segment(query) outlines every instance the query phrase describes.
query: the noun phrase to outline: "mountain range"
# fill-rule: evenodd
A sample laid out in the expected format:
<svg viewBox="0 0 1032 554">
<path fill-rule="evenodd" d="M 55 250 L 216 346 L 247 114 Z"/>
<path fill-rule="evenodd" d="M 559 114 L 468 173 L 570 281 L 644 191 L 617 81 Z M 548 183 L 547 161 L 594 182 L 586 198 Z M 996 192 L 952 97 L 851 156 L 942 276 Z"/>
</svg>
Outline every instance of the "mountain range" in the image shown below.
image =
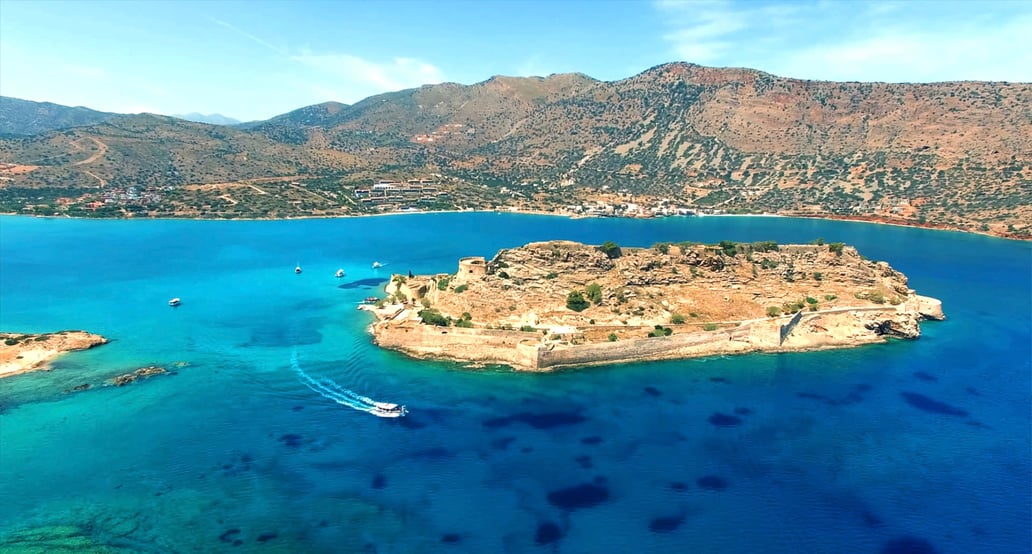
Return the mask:
<svg viewBox="0 0 1032 554">
<path fill-rule="evenodd" d="M 192 112 L 187 114 L 178 114 L 171 116 L 181 119 L 194 122 L 211 124 L 216 125 L 235 125 L 241 123 L 239 120 L 219 114 L 203 114 L 195 112 Z"/>
<path fill-rule="evenodd" d="M 29 136 L 49 131 L 89 125 L 106 121 L 118 115 L 113 113 L 102 112 L 83 107 L 70 107 L 48 102 L 37 102 L 8 97 L 0 96 L 0 136 Z"/>
<path fill-rule="evenodd" d="M 208 216 L 285 215 L 270 199 L 231 195 L 235 203 L 216 201 L 229 193 L 210 189 L 216 184 L 279 182 L 310 187 L 327 204 L 313 213 L 353 213 L 370 207 L 347 199 L 376 179 L 404 179 L 434 174 L 454 192 L 449 202 L 478 207 L 516 204 L 542 210 L 593 199 L 659 203 L 662 200 L 708 210 L 855 217 L 1022 235 L 1032 220 L 1032 84 L 1003 82 L 946 82 L 928 84 L 799 81 L 749 69 L 718 69 L 684 63 L 663 64 L 621 81 L 599 81 L 582 74 L 557 74 L 548 77 L 494 77 L 473 85 L 446 83 L 377 95 L 351 105 L 332 102 L 306 107 L 260 122 L 223 127 L 152 115 L 113 116 L 87 110 L 96 121 L 5 100 L 0 111 L 0 131 L 32 120 L 34 134 L 0 139 L 0 163 L 16 164 L 18 170 L 7 169 L 0 204 L 9 208 L 31 196 L 26 191 L 73 189 L 74 195 L 99 185 L 162 187 L 163 194 L 184 204 L 207 202 Z M 209 190 L 225 194 L 196 199 L 190 191 Z"/>
</svg>

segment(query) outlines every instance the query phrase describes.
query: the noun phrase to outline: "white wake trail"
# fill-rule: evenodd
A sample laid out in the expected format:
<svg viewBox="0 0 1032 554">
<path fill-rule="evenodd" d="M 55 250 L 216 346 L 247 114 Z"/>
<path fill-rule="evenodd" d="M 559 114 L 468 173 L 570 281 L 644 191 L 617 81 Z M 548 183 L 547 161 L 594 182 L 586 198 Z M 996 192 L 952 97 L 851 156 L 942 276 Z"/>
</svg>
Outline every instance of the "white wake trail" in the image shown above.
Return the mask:
<svg viewBox="0 0 1032 554">
<path fill-rule="evenodd" d="M 301 368 L 296 350 L 291 353 L 291 367 L 297 374 L 300 381 L 317 394 L 338 404 L 381 417 L 397 417 L 406 413 L 403 406 L 400 411 L 392 415 L 384 413 L 383 406 L 372 399 L 358 394 L 342 386 L 331 379 L 327 378 L 316 379 L 309 375 Z"/>
</svg>

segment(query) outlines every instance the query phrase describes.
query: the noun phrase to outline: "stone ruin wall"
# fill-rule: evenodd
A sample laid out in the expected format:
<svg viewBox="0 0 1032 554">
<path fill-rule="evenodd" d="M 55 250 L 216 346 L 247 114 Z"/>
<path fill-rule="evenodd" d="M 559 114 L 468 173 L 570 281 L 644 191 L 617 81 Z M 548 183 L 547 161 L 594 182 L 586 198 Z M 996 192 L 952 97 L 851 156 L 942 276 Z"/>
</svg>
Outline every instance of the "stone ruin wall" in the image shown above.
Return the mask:
<svg viewBox="0 0 1032 554">
<path fill-rule="evenodd" d="M 540 334 L 510 330 L 443 327 L 420 324 L 414 325 L 387 325 L 379 328 L 375 334 L 377 344 L 384 347 L 397 349 L 416 355 L 426 355 L 464 361 L 476 361 L 486 363 L 498 363 L 527 368 L 537 368 L 537 353 Z"/>
<path fill-rule="evenodd" d="M 633 339 L 556 348 L 552 350 L 541 349 L 538 355 L 537 369 L 546 369 L 558 366 L 579 365 L 595 365 L 609 363 L 630 362 L 667 357 L 678 357 L 685 348 L 696 347 L 701 345 L 728 342 L 728 334 L 724 332 L 704 332 L 653 338 Z"/>
</svg>

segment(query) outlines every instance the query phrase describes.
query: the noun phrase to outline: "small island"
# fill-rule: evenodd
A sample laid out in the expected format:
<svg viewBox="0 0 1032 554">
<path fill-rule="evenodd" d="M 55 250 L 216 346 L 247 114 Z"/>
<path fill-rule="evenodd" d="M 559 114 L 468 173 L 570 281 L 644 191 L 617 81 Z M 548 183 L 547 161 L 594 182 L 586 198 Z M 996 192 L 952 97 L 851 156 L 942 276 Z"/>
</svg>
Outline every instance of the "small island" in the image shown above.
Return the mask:
<svg viewBox="0 0 1032 554">
<path fill-rule="evenodd" d="M 37 370 L 49 369 L 48 363 L 59 355 L 69 351 L 88 349 L 109 342 L 104 337 L 82 331 L 61 331 L 56 333 L 28 334 L 0 332 L 0 378 Z"/>
<path fill-rule="evenodd" d="M 420 358 L 452 360 L 476 365 L 505 364 L 517 370 L 549 371 L 557 368 L 753 352 L 778 352 L 850 347 L 898 338 L 918 338 L 921 319 L 944 319 L 940 300 L 917 295 L 907 284 L 907 278 L 884 262 L 866 260 L 853 247 L 842 244 L 779 245 L 773 242 L 701 244 L 695 243 L 659 243 L 650 248 L 623 248 L 611 242 L 596 246 L 567 241 L 548 241 L 500 251 L 492 260 L 474 256 L 460 259 L 455 274 L 393 276 L 385 289 L 388 297 L 368 308 L 378 319 L 370 328 L 376 344 Z"/>
</svg>

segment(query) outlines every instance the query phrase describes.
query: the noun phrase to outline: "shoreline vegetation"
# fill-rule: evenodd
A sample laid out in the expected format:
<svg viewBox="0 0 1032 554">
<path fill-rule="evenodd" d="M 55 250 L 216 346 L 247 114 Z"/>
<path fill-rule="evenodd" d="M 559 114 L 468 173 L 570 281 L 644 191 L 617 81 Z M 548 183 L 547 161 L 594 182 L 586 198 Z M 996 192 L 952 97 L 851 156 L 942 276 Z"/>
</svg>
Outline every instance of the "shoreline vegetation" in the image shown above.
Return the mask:
<svg viewBox="0 0 1032 554">
<path fill-rule="evenodd" d="M 66 215 L 44 215 L 9 212 L 0 212 L 0 216 L 30 217 L 45 219 L 118 220 L 189 221 L 284 221 L 318 219 L 326 220 L 356 218 L 457 213 L 490 213 L 563 217 L 571 219 L 620 218 L 637 219 L 630 216 L 612 216 L 564 213 L 544 210 L 524 209 L 471 209 L 399 211 L 369 214 L 307 215 L 285 217 L 229 218 L 199 217 L 131 217 L 109 218 L 89 218 Z M 931 222 L 922 222 L 888 218 L 881 216 L 854 216 L 829 214 L 821 215 L 786 213 L 765 213 L 740 213 L 698 214 L 687 216 L 678 215 L 662 216 L 663 217 L 775 217 L 809 219 L 832 221 L 843 221 L 892 226 L 918 228 L 936 231 L 958 232 L 1009 240 L 1032 241 L 1032 235 L 1020 235 L 979 230 Z"/>
<path fill-rule="evenodd" d="M 34 371 L 49 370 L 51 362 L 66 352 L 88 349 L 108 343 L 107 339 L 101 336 L 83 331 L 60 331 L 52 333 L 30 334 L 0 332 L 0 379 Z"/>
<path fill-rule="evenodd" d="M 755 352 L 783 352 L 843 348 L 920 336 L 919 321 L 944 319 L 940 301 L 909 289 L 906 277 L 883 262 L 866 261 L 854 248 L 838 243 L 810 245 L 778 245 L 770 241 L 749 244 L 724 241 L 717 245 L 659 243 L 651 248 L 621 248 L 610 241 L 597 247 L 568 241 L 549 241 L 501 251 L 490 261 L 478 257 L 460 258 L 456 273 L 414 276 L 393 275 L 385 290 L 388 296 L 376 304 L 362 306 L 377 318 L 369 329 L 376 344 L 419 358 L 452 360 L 478 367 L 497 363 L 526 371 L 549 371 L 559 368 Z"/>
</svg>

